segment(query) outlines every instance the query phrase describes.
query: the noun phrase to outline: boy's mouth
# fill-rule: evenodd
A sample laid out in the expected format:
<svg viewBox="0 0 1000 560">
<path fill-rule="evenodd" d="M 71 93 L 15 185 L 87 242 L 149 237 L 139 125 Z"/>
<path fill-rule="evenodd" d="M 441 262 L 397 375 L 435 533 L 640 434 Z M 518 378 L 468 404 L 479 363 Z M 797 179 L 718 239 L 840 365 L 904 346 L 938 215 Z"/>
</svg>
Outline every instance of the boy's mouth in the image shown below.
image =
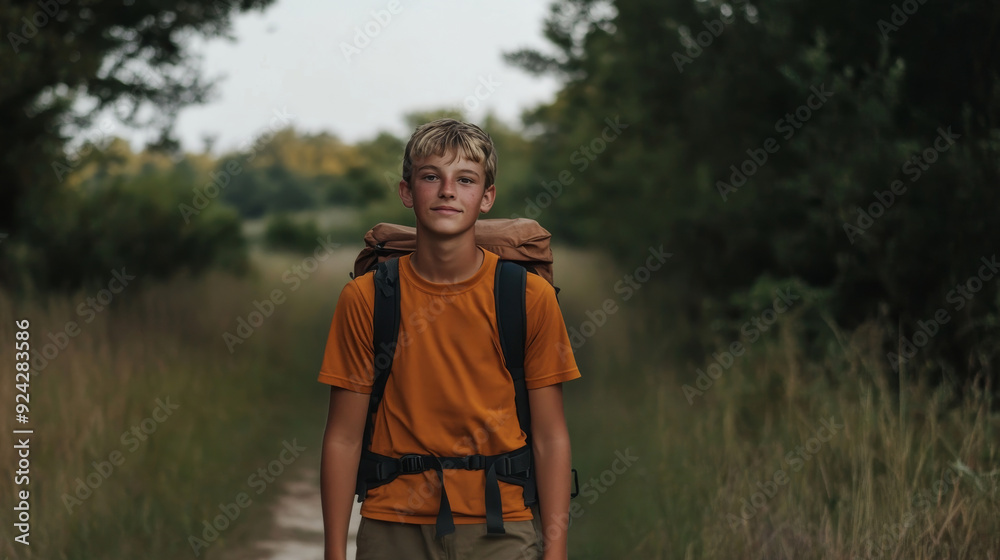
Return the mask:
<svg viewBox="0 0 1000 560">
<path fill-rule="evenodd" d="M 430 210 L 444 214 L 449 215 L 461 213 L 461 211 L 451 207 L 445 206 L 441 206 L 439 207 L 435 207 Z"/>
</svg>

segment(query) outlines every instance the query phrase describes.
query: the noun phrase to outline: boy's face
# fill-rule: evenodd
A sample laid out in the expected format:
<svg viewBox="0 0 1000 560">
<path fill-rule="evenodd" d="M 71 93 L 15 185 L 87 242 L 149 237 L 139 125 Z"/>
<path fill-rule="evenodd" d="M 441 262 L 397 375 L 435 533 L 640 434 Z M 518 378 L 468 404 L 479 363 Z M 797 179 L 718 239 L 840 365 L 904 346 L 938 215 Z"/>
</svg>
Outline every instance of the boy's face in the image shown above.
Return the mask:
<svg viewBox="0 0 1000 560">
<path fill-rule="evenodd" d="M 492 206 L 495 196 L 495 185 L 485 185 L 485 175 L 482 165 L 452 153 L 447 153 L 442 156 L 433 155 L 413 161 L 411 182 L 401 181 L 399 185 L 399 195 L 405 207 L 413 208 L 418 224 L 427 231 L 442 235 L 454 235 L 463 233 L 473 227 L 481 212 L 487 212 Z"/>
</svg>

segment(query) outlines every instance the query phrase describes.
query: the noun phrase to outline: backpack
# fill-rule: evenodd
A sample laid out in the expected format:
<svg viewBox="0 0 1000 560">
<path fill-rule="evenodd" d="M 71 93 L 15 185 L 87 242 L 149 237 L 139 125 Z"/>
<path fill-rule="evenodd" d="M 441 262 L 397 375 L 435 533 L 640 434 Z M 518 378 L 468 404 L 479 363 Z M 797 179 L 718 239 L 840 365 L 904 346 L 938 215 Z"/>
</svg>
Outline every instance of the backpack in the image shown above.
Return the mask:
<svg viewBox="0 0 1000 560">
<path fill-rule="evenodd" d="M 509 452 L 490 456 L 443 457 L 411 454 L 396 458 L 373 453 L 371 447 L 374 420 L 390 373 L 400 324 L 400 296 L 398 257 L 415 251 L 415 228 L 385 223 L 378 224 L 365 235 L 366 246 L 357 257 L 351 278 L 374 272 L 375 295 L 373 314 L 374 379 L 368 409 L 356 484 L 357 501 L 362 503 L 368 490 L 390 482 L 400 475 L 421 473 L 428 470 L 435 470 L 442 490 L 436 525 L 437 537 L 454 532 L 454 524 L 444 482 L 443 469 L 485 470 L 486 480 L 486 522 L 488 534 L 503 534 L 502 503 L 498 481 L 521 486 L 525 506 L 537 506 L 537 492 L 532 456 L 530 414 L 524 368 L 524 353 L 526 330 L 525 295 L 526 275 L 529 271 L 543 277 L 552 285 L 552 255 L 549 243 L 551 235 L 534 220 L 520 218 L 515 219 L 479 219 L 476 224 L 476 244 L 498 255 L 494 289 L 497 323 L 504 360 L 514 384 L 516 413 L 520 428 L 526 435 L 525 446 Z M 575 489 L 571 496 L 578 494 L 578 483 L 573 469 Z M 558 298 L 559 288 L 554 286 Z"/>
</svg>

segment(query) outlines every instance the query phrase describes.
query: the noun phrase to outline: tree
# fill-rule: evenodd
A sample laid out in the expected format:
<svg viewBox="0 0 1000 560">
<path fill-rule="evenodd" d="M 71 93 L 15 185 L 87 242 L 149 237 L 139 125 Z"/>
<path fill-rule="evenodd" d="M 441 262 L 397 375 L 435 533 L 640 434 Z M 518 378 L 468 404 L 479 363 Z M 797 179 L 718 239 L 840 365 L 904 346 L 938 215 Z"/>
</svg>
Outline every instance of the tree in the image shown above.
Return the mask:
<svg viewBox="0 0 1000 560">
<path fill-rule="evenodd" d="M 0 229 L 14 236 L 40 207 L 36 204 L 28 208 L 22 203 L 29 193 L 42 198 L 56 193 L 67 172 L 72 170 L 81 153 L 64 153 L 67 141 L 92 127 L 94 116 L 111 113 L 127 125 L 159 130 L 159 146 L 165 149 L 177 148 L 170 132 L 179 108 L 205 100 L 213 85 L 199 74 L 197 59 L 184 44 L 194 36 L 212 37 L 227 36 L 234 13 L 267 7 L 273 0 L 217 0 L 213 2 L 187 2 L 168 0 L 112 2 L 106 0 L 81 3 L 58 0 L 43 0 L 36 2 L 4 2 L 0 7 L 0 26 L 5 44 L 0 50 L 0 63 L 5 75 L 0 84 L 0 125 L 5 133 L 0 138 Z M 101 140 L 117 125 L 98 126 L 93 140 Z"/>
<path fill-rule="evenodd" d="M 602 246 L 625 266 L 634 265 L 650 245 L 668 244 L 675 252 L 670 280 L 683 290 L 691 320 L 704 320 L 702 301 L 728 302 L 733 294 L 746 291 L 762 278 L 797 279 L 831 293 L 829 312 L 845 328 L 875 319 L 885 328 L 887 350 L 913 334 L 919 323 L 943 307 L 953 315 L 952 336 L 937 336 L 919 359 L 944 376 L 995 375 L 1000 353 L 995 325 L 999 282 L 989 282 L 963 307 L 946 302 L 951 289 L 970 278 L 1000 244 L 1000 230 L 990 225 L 1000 200 L 997 184 L 1000 45 L 991 32 L 1000 22 L 1000 7 L 983 0 L 964 0 L 947 4 L 854 0 L 834 5 L 792 0 L 733 2 L 682 0 L 556 1 L 545 28 L 554 52 L 517 51 L 507 58 L 527 71 L 558 75 L 566 82 L 555 101 L 526 115 L 528 129 L 537 131 L 536 168 L 548 178 L 568 168 L 574 180 L 552 213 L 554 234 Z"/>
</svg>

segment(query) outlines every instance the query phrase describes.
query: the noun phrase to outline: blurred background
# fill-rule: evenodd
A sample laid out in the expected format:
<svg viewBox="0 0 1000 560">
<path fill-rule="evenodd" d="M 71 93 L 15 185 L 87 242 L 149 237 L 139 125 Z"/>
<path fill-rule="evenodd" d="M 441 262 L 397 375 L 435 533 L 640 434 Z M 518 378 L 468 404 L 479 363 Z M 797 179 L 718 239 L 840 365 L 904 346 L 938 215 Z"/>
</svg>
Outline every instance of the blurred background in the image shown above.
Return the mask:
<svg viewBox="0 0 1000 560">
<path fill-rule="evenodd" d="M 302 0 L 0 1 L 0 344 L 5 380 L 0 386 L 2 431 L 32 428 L 29 473 L 20 473 L 13 434 L 0 452 L 3 525 L 0 555 L 11 558 L 321 558 L 318 454 L 329 389 L 315 381 L 334 306 L 367 230 L 377 222 L 414 223 L 396 196 L 404 144 L 416 126 L 443 115 L 474 122 L 491 134 L 498 149 L 497 202 L 487 218 L 532 217 L 552 233 L 560 301 L 583 378 L 566 385 L 566 409 L 582 491 L 572 508 L 571 558 L 830 558 L 1000 558 L 1000 415 L 998 411 L 1000 195 L 1000 5 L 984 1 L 635 0 L 481 3 L 368 1 L 343 6 Z M 31 380 L 15 379 L 15 343 L 28 320 Z M 17 526 L 21 491 L 30 491 L 30 534 Z"/>
</svg>

